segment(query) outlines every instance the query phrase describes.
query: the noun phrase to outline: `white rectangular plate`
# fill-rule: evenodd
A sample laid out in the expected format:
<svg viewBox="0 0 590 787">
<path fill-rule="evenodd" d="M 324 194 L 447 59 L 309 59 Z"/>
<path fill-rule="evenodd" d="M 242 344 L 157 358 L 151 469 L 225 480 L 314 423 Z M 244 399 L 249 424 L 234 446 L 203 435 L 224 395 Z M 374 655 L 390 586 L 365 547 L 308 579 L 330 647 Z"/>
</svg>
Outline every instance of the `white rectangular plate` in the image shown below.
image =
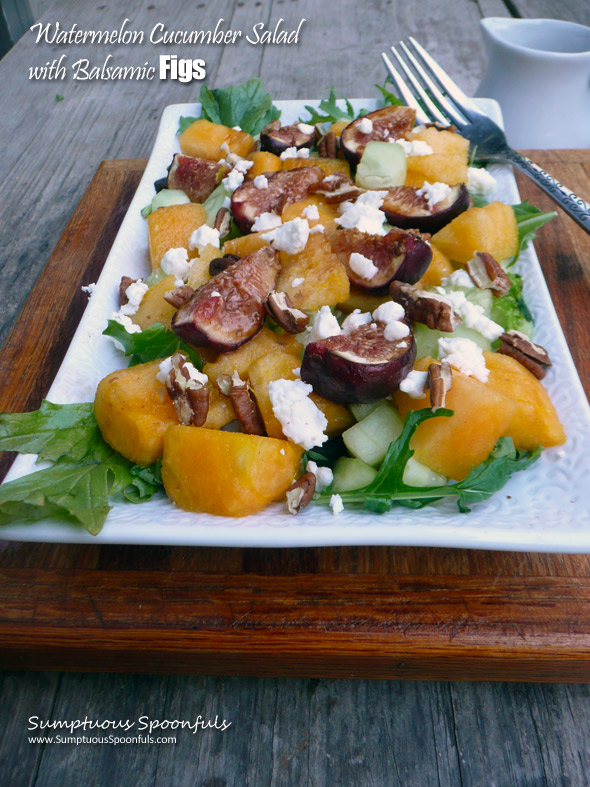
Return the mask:
<svg viewBox="0 0 590 787">
<path fill-rule="evenodd" d="M 471 514 L 459 514 L 455 503 L 448 500 L 420 510 L 397 508 L 385 515 L 353 510 L 334 516 L 330 509 L 311 506 L 296 518 L 286 513 L 283 505 L 276 504 L 255 516 L 238 519 L 191 514 L 178 509 L 162 494 L 144 504 L 116 503 L 101 533 L 94 538 L 81 529 L 57 520 L 1 528 L 0 539 L 47 542 L 276 547 L 344 545 L 402 545 L 462 547 L 539 551 L 590 552 L 590 410 L 553 307 L 536 254 L 531 247 L 521 257 L 516 270 L 524 275 L 526 299 L 536 319 L 535 340 L 547 348 L 553 363 L 544 381 L 568 435 L 566 446 L 545 451 L 539 461 L 527 471 L 516 474 L 503 489 L 487 501 L 474 505 Z M 47 398 L 56 403 L 91 401 L 100 378 L 126 364 L 123 355 L 115 349 L 112 341 L 101 335 L 109 315 L 118 308 L 118 287 L 121 275 L 146 276 L 148 269 L 146 224 L 139 210 L 153 198 L 153 182 L 164 174 L 174 152 L 179 152 L 176 134 L 179 116 L 199 115 L 198 104 L 176 104 L 164 110 L 153 152 L 71 345 Z M 520 201 L 511 168 L 497 165 L 490 169 L 499 182 L 496 198 L 509 204 Z M 316 101 L 276 101 L 285 123 L 294 122 L 304 111 L 304 103 L 318 105 Z M 19 456 L 7 476 L 8 481 L 39 469 L 32 455 Z M 480 107 L 496 121 L 502 122 L 497 103 L 479 98 Z M 354 100 L 355 109 L 377 107 L 374 99 Z"/>
</svg>

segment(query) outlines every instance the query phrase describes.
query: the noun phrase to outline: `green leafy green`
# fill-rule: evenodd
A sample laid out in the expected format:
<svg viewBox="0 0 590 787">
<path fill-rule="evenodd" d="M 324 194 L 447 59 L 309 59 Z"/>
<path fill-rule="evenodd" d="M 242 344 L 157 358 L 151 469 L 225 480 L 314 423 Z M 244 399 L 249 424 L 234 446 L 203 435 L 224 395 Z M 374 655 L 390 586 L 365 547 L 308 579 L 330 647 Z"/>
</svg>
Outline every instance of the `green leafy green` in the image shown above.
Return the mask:
<svg viewBox="0 0 590 787">
<path fill-rule="evenodd" d="M 272 103 L 272 96 L 265 92 L 262 80 L 254 78 L 237 85 L 222 89 L 210 89 L 205 85 L 201 86 L 200 99 L 202 107 L 202 116 L 212 122 L 217 123 L 230 127 L 238 126 L 244 131 L 252 135 L 256 135 L 270 122 L 280 117 L 280 112 Z"/>
<path fill-rule="evenodd" d="M 181 116 L 179 119 L 179 125 L 177 131 L 177 136 L 179 136 L 194 122 L 200 118 L 192 116 Z"/>
<path fill-rule="evenodd" d="M 203 203 L 203 206 L 206 212 L 206 221 L 209 226 L 214 226 L 216 217 L 219 210 L 223 205 L 226 198 L 230 196 L 223 183 L 220 183 L 207 198 Z"/>
<path fill-rule="evenodd" d="M 522 277 L 517 274 L 508 274 L 511 284 L 510 291 L 501 297 L 492 299 L 491 319 L 503 327 L 505 331 L 518 330 L 531 335 L 534 324 L 534 320 L 523 296 L 523 284 Z"/>
<path fill-rule="evenodd" d="M 388 84 L 392 84 L 391 80 L 388 76 L 383 84 L 384 85 L 374 85 L 380 92 L 384 100 L 384 105 L 387 106 L 388 105 L 403 106 L 404 102 L 388 90 L 386 86 Z"/>
<path fill-rule="evenodd" d="M 464 480 L 442 486 L 426 487 L 410 487 L 403 482 L 403 475 L 407 462 L 414 452 L 410 447 L 410 441 L 418 426 L 424 421 L 434 417 L 451 417 L 454 411 L 441 408 L 435 412 L 428 408 L 407 413 L 401 436 L 391 444 L 374 480 L 362 489 L 340 493 L 345 505 L 359 506 L 376 513 L 386 513 L 396 504 L 417 509 L 445 497 L 456 497 L 459 510 L 463 512 L 469 511 L 469 505 L 486 499 L 503 487 L 513 473 L 525 469 L 538 459 L 541 449 L 531 452 L 521 452 L 516 450 L 510 437 L 501 437 L 489 458 L 473 469 Z M 319 495 L 317 502 L 328 505 L 331 496 L 329 492 Z"/>
<path fill-rule="evenodd" d="M 129 333 L 124 326 L 114 320 L 109 320 L 103 334 L 112 337 L 122 345 L 125 355 L 130 356 L 129 366 L 131 366 L 170 356 L 178 350 L 187 355 L 189 359 L 197 369 L 202 370 L 203 362 L 194 349 L 187 344 L 174 333 L 157 321 L 145 330 L 133 333 Z"/>
<path fill-rule="evenodd" d="M 320 123 L 334 123 L 340 120 L 352 121 L 356 117 L 351 102 L 341 94 L 337 94 L 332 86 L 328 99 L 321 100 L 317 109 L 305 104 L 305 108 L 312 118 L 304 120 L 307 123 L 313 124 Z M 338 101 L 343 101 L 345 106 L 345 110 L 339 105 Z"/>
<path fill-rule="evenodd" d="M 111 506 L 108 497 L 121 492 L 130 502 L 139 503 L 147 501 L 161 485 L 160 466 L 139 467 L 115 452 L 103 439 L 96 421 L 91 403 L 59 405 L 44 401 L 38 411 L 18 414 L 0 414 L 0 449 L 39 454 L 38 460 L 54 460 L 53 465 L 0 486 L 0 524 L 58 517 L 83 525 L 92 535 L 100 532 Z"/>
<path fill-rule="evenodd" d="M 558 215 L 555 211 L 543 212 L 531 204 L 527 200 L 519 204 L 512 206 L 516 217 L 519 237 L 519 243 L 517 252 L 510 265 L 515 264 L 518 259 L 520 254 L 536 236 L 536 231 Z"/>
</svg>

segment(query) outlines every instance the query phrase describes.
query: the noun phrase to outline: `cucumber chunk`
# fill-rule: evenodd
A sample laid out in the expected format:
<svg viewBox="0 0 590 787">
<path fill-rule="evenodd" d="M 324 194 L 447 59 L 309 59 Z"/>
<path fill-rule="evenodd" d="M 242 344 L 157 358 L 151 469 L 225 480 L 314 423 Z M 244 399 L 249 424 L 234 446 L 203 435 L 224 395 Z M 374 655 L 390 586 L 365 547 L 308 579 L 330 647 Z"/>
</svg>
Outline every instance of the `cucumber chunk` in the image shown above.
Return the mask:
<svg viewBox="0 0 590 787">
<path fill-rule="evenodd" d="M 363 419 L 345 431 L 342 436 L 348 451 L 354 456 L 370 465 L 376 465 L 382 461 L 391 442 L 396 440 L 402 432 L 403 425 L 401 417 L 395 409 L 388 402 L 382 402 L 376 409 Z"/>
<path fill-rule="evenodd" d="M 358 458 L 340 457 L 334 467 L 334 477 L 331 490 L 335 493 L 340 493 L 362 488 L 372 482 L 378 471 Z"/>
<path fill-rule="evenodd" d="M 444 476 L 432 470 L 416 460 L 413 456 L 409 458 L 404 471 L 403 480 L 406 485 L 416 487 L 439 486 L 446 485 L 448 479 Z"/>
<path fill-rule="evenodd" d="M 394 143 L 371 141 L 366 145 L 356 171 L 355 181 L 358 186 L 368 189 L 385 189 L 405 184 L 407 169 L 406 155 L 401 145 Z"/>
<path fill-rule="evenodd" d="M 464 324 L 459 324 L 453 333 L 451 333 L 429 329 L 426 325 L 420 323 L 416 323 L 413 330 L 417 348 L 417 358 L 429 356 L 435 359 L 439 357 L 438 344 L 438 338 L 465 338 L 473 341 L 485 351 L 491 351 L 492 347 L 492 343 L 475 330 L 468 328 Z"/>
<path fill-rule="evenodd" d="M 350 404 L 349 408 L 357 422 L 361 421 L 378 407 L 380 406 L 381 402 L 372 402 L 370 403 L 366 403 Z"/>
<path fill-rule="evenodd" d="M 140 211 L 143 218 L 147 218 L 152 212 L 161 207 L 172 206 L 170 205 L 189 203 L 190 199 L 185 192 L 179 189 L 162 189 L 152 198 L 151 202 Z"/>
</svg>

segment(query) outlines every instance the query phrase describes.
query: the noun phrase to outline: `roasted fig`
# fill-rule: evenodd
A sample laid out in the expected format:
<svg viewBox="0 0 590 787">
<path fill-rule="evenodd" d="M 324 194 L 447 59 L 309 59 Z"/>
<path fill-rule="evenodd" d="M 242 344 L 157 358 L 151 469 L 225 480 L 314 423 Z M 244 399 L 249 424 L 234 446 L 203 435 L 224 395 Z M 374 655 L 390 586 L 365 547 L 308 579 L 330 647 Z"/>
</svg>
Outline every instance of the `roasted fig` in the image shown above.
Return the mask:
<svg viewBox="0 0 590 787">
<path fill-rule="evenodd" d="M 332 249 L 346 268 L 350 280 L 352 284 L 366 291 L 378 291 L 383 289 L 394 279 L 410 283 L 416 282 L 426 271 L 432 259 L 432 250 L 427 241 L 429 236 L 424 236 L 413 230 L 407 231 L 395 228 L 383 236 L 370 235 L 355 229 L 341 229 L 334 233 L 331 239 Z M 377 269 L 369 278 L 364 277 L 352 267 L 350 258 L 353 253 L 359 254 L 371 261 Z"/>
<path fill-rule="evenodd" d="M 301 364 L 301 379 L 313 386 L 314 392 L 338 404 L 348 404 L 372 402 L 384 398 L 396 390 L 412 368 L 416 354 L 416 345 L 411 331 L 407 337 L 393 341 L 386 340 L 384 335 L 385 323 L 364 324 L 352 332 L 313 342 L 307 345 Z"/>
<path fill-rule="evenodd" d="M 204 202 L 217 186 L 219 182 L 222 168 L 225 166 L 219 162 L 187 156 L 180 154 L 175 154 L 168 172 L 167 183 L 164 187 L 170 189 L 180 189 L 184 191 L 192 202 Z"/>
<path fill-rule="evenodd" d="M 281 126 L 280 121 L 275 120 L 262 129 L 260 136 L 260 150 L 270 152 L 278 156 L 290 147 L 294 147 L 298 149 L 305 148 L 311 148 L 316 140 L 315 127 L 310 125 L 301 123 L 285 126 Z"/>
<path fill-rule="evenodd" d="M 415 110 L 405 106 L 388 106 L 365 115 L 351 122 L 342 132 L 340 139 L 341 148 L 346 158 L 353 167 L 359 162 L 365 147 L 369 141 L 376 141 L 385 142 L 398 139 L 411 130 L 414 125 L 416 117 Z"/>
<path fill-rule="evenodd" d="M 256 187 L 252 181 L 243 182 L 233 193 L 231 203 L 231 210 L 235 223 L 243 233 L 249 233 L 256 218 L 265 212 L 274 212 L 279 215 L 284 207 L 292 203 L 305 199 L 324 179 L 324 172 L 318 166 L 306 166 L 291 170 L 282 170 L 267 176 L 268 184 L 267 188 L 260 189 Z"/>
<path fill-rule="evenodd" d="M 391 225 L 403 229 L 413 228 L 423 232 L 434 234 L 458 215 L 468 209 L 470 205 L 470 199 L 469 194 L 464 184 L 459 184 L 452 187 L 450 192 L 446 198 L 430 207 L 427 197 L 417 193 L 421 190 L 406 186 L 400 186 L 389 189 L 381 208 L 385 213 L 388 221 Z"/>
<path fill-rule="evenodd" d="M 269 294 L 274 288 L 279 266 L 276 253 L 271 247 L 265 247 L 235 262 L 204 285 L 176 312 L 172 320 L 172 330 L 184 340 L 196 346 L 209 347 L 222 352 L 234 350 L 252 338 L 262 327 L 266 313 L 265 303 Z"/>
</svg>

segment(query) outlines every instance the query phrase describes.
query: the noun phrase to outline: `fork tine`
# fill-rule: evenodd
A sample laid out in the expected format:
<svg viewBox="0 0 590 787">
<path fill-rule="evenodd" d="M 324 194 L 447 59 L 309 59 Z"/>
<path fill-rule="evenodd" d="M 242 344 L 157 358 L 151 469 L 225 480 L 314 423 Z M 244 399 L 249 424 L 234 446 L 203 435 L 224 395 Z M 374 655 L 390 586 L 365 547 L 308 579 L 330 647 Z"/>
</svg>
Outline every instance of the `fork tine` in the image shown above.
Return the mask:
<svg viewBox="0 0 590 787">
<path fill-rule="evenodd" d="M 415 108 L 417 120 L 422 123 L 426 123 L 430 122 L 430 118 L 426 114 L 411 91 L 407 87 L 404 81 L 386 53 L 382 53 L 382 58 L 384 62 L 385 66 L 400 97 L 405 101 L 408 106 Z"/>
<path fill-rule="evenodd" d="M 393 45 L 390 48 L 409 81 L 419 95 L 426 108 L 429 115 L 429 120 L 437 120 L 445 124 L 448 122 L 447 119 L 433 102 L 399 54 Z M 402 41 L 399 46 L 404 46 Z"/>
<path fill-rule="evenodd" d="M 444 113 L 460 128 L 465 125 L 465 117 L 457 112 L 453 104 L 449 102 L 434 82 L 414 57 L 404 43 L 400 41 L 400 46 L 412 64 L 418 74 Z M 447 123 L 448 119 L 442 116 L 442 121 Z"/>
<path fill-rule="evenodd" d="M 411 36 L 408 39 L 424 65 L 429 71 L 440 86 L 455 103 L 469 120 L 471 117 L 470 112 L 479 116 L 482 114 L 480 110 L 475 104 L 447 74 L 428 53 L 420 43 Z"/>
</svg>

